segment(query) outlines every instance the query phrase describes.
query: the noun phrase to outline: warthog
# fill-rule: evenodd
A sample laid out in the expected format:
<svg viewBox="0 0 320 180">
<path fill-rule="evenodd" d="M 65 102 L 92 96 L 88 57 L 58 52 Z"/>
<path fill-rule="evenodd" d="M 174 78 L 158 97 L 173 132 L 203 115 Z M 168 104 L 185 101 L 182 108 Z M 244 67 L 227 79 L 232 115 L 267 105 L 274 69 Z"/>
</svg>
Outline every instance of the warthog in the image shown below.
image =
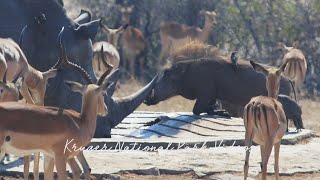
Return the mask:
<svg viewBox="0 0 320 180">
<path fill-rule="evenodd" d="M 264 75 L 255 71 L 247 61 L 239 59 L 237 71 L 234 71 L 232 64 L 228 57 L 218 55 L 218 50 L 210 46 L 197 42 L 193 41 L 176 50 L 171 57 L 172 65 L 161 72 L 157 81 L 155 87 L 146 99 L 144 104 L 153 105 L 174 96 L 179 95 L 191 100 L 196 100 L 193 110 L 194 114 L 198 115 L 201 113 L 213 113 L 212 107 L 216 102 L 218 100 L 243 109 L 245 105 L 249 102 L 252 97 L 260 95 L 267 95 L 266 82 Z M 280 90 L 281 94 L 289 94 L 291 90 L 290 84 L 288 79 L 281 77 L 280 86 Z"/>
</svg>

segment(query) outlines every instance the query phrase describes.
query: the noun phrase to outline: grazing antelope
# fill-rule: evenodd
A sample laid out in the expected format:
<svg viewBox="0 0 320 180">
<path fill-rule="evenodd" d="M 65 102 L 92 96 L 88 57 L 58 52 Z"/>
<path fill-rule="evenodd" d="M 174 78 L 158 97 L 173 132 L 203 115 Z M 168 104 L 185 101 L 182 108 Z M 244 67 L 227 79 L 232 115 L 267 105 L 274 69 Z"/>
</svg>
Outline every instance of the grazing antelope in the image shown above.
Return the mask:
<svg viewBox="0 0 320 180">
<path fill-rule="evenodd" d="M 205 16 L 205 23 L 203 29 L 201 29 L 197 27 L 193 27 L 182 24 L 175 23 L 163 22 L 160 25 L 160 35 L 161 43 L 162 47 L 160 55 L 160 62 L 163 63 L 165 59 L 169 56 L 171 47 L 176 47 L 175 43 L 176 44 L 181 44 L 179 43 L 183 42 L 189 41 L 189 39 L 194 40 L 198 40 L 205 43 L 207 42 L 210 34 L 213 28 L 216 23 L 216 13 L 213 11 L 207 11 L 201 10 L 199 14 Z"/>
<path fill-rule="evenodd" d="M 262 179 L 265 180 L 266 178 L 267 166 L 268 162 L 273 146 L 274 146 L 275 165 L 274 168 L 276 179 L 279 179 L 279 153 L 281 140 L 284 135 L 286 131 L 287 125 L 287 120 L 283 109 L 281 103 L 276 100 L 279 92 L 280 80 L 280 76 L 284 71 L 286 67 L 287 63 L 285 63 L 278 68 L 270 68 L 266 69 L 261 65 L 257 64 L 252 61 L 250 62 L 253 68 L 258 72 L 263 73 L 266 77 L 266 85 L 268 96 L 257 96 L 252 98 L 249 103 L 245 106 L 244 111 L 244 125 L 246 130 L 245 133 L 245 146 L 247 147 L 245 159 L 244 172 L 244 179 L 247 179 L 249 164 L 250 149 L 253 141 L 260 145 L 262 163 L 261 161 Z"/>
<path fill-rule="evenodd" d="M 145 48 L 145 38 L 143 32 L 137 28 L 131 26 L 130 23 L 130 18 L 134 8 L 134 6 L 125 7 L 119 6 L 117 6 L 122 15 L 122 21 L 130 25 L 123 31 L 122 38 L 123 57 L 124 67 L 127 67 L 129 64 L 129 70 L 130 74 L 134 77 L 136 72 L 135 71 L 135 64 L 138 63 L 140 70 L 140 74 L 143 70 L 144 66 L 144 59 L 141 57 L 139 57 L 143 52 Z"/>
<path fill-rule="evenodd" d="M 284 75 L 294 82 L 295 89 L 296 89 L 298 93 L 298 99 L 301 99 L 301 90 L 306 73 L 307 69 L 307 63 L 305 57 L 303 53 L 299 48 L 298 50 L 298 44 L 296 40 L 291 47 L 287 47 L 283 42 L 280 42 L 278 46 L 282 49 L 285 55 L 284 55 L 283 59 L 283 63 L 288 63 L 286 68 L 284 72 Z"/>
</svg>

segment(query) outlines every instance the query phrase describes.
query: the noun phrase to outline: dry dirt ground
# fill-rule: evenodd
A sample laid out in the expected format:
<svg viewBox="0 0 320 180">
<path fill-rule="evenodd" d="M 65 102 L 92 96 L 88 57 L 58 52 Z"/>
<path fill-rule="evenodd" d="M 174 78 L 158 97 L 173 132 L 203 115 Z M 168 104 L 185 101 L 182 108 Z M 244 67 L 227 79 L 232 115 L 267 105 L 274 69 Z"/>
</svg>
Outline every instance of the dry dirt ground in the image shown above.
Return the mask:
<svg viewBox="0 0 320 180">
<path fill-rule="evenodd" d="M 157 176 L 145 175 L 141 175 L 129 173 L 122 173 L 122 174 L 110 177 L 111 176 L 101 176 L 97 177 L 93 176 L 90 178 L 93 180 L 115 180 L 119 179 L 124 180 L 195 180 L 199 179 L 208 180 L 215 179 L 213 180 L 224 179 L 231 179 L 229 180 L 237 179 L 241 179 L 239 178 L 234 178 L 236 175 L 237 177 L 241 176 L 241 174 L 235 173 L 213 174 L 213 175 L 200 178 L 193 172 L 183 174 L 179 175 L 163 175 Z M 281 180 L 315 180 L 320 178 L 320 173 L 309 173 L 305 174 L 303 173 L 299 173 L 292 176 L 281 176 Z M 7 175 L 9 176 L 0 176 L 0 180 L 23 180 L 23 176 L 21 175 L 11 175 L 13 176 Z M 269 174 L 268 179 L 275 179 L 275 177 Z M 260 179 L 258 176 L 254 179 Z M 43 180 L 43 176 L 39 179 Z M 221 176 L 225 176 L 222 179 Z"/>
<path fill-rule="evenodd" d="M 208 175 L 204 177 L 199 178 L 198 175 L 193 172 L 177 175 L 163 174 L 159 176 L 145 175 L 136 174 L 128 172 L 123 172 L 120 174 L 112 175 L 92 176 L 92 179 L 105 180 L 114 180 L 118 179 L 125 180 L 180 180 L 203 179 L 242 179 L 242 173 L 227 172 L 216 174 Z M 164 112 L 185 111 L 191 111 L 194 104 L 194 101 L 187 100 L 181 97 L 175 97 L 163 102 L 162 102 L 157 105 L 153 106 L 147 106 L 143 104 L 137 110 L 148 111 L 160 111 Z M 303 110 L 303 116 L 305 128 L 310 129 L 316 131 L 319 136 L 320 132 L 320 126 L 318 115 L 320 108 L 320 101 L 314 100 L 305 99 L 300 102 Z M 143 85 L 134 80 L 121 83 L 114 96 L 118 97 L 125 96 L 134 92 L 141 88 Z M 281 179 L 285 180 L 294 179 L 301 180 L 316 179 L 320 179 L 320 172 L 315 173 L 298 173 L 291 176 L 281 176 Z M 22 174 L 12 174 L 0 174 L 0 180 L 4 179 L 6 180 L 19 179 L 23 179 Z M 267 179 L 275 179 L 274 176 L 271 176 Z M 306 140 L 300 143 L 308 143 Z M 254 179 L 260 179 L 257 175 Z"/>
<path fill-rule="evenodd" d="M 299 104 L 301 105 L 303 114 L 302 113 L 302 117 L 304 121 L 304 125 L 306 129 L 310 129 L 315 131 L 319 136 L 320 132 L 320 122 L 318 115 L 320 111 L 320 102 L 319 98 L 314 98 L 314 100 L 306 99 L 301 100 Z M 195 101 L 188 100 L 181 97 L 177 96 L 153 106 L 147 106 L 143 104 L 136 110 L 146 111 L 171 112 L 177 111 L 188 112 L 192 111 L 193 106 Z M 130 174 L 122 174 L 120 179 L 131 180 L 137 179 L 146 180 L 159 180 L 170 179 L 174 180 L 185 179 L 198 179 L 194 173 L 190 173 L 179 175 L 164 175 L 158 176 L 140 175 Z M 126 82 L 121 84 L 115 95 L 120 97 L 123 96 L 128 95 L 136 91 L 142 87 L 142 84 L 134 80 L 129 80 Z M 281 179 L 286 180 L 292 179 L 303 180 L 320 179 L 320 173 L 299 173 L 292 176 L 282 176 Z M 202 179 L 221 179 L 219 178 L 212 177 L 205 177 Z M 269 179 L 274 179 L 274 177 L 270 175 Z M 225 177 L 225 179 L 233 179 L 232 176 L 229 178 Z M 257 176 L 256 179 L 260 179 Z M 290 125 L 293 126 L 293 124 Z"/>
</svg>

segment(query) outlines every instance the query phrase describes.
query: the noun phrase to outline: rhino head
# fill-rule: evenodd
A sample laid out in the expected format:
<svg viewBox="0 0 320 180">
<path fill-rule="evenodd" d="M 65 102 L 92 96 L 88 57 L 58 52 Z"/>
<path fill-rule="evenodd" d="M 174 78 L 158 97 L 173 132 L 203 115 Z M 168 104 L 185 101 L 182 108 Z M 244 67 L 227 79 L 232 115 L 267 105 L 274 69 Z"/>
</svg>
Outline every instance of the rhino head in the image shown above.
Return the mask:
<svg viewBox="0 0 320 180">
<path fill-rule="evenodd" d="M 170 67 L 166 68 L 161 72 L 157 81 L 154 88 L 151 92 L 146 98 L 144 102 L 147 105 L 154 105 L 159 103 L 160 102 L 180 94 L 182 85 L 184 82 L 185 78 L 183 77 L 185 73 L 186 69 L 186 66 L 184 62 L 176 62 L 178 63 L 173 63 Z"/>
<path fill-rule="evenodd" d="M 115 90 L 115 86 L 119 78 L 119 71 L 117 71 L 108 76 L 108 81 L 113 84 L 109 86 L 107 90 L 107 94 L 105 97 L 104 101 L 108 109 L 108 113 L 106 116 L 97 118 L 97 122 L 96 131 L 94 137 L 111 137 L 111 129 L 120 123 L 124 118 L 135 110 L 144 100 L 150 92 L 154 87 L 155 83 L 157 80 L 157 76 L 147 85 L 137 92 L 129 96 L 120 98 L 112 98 Z M 59 38 L 60 56 L 58 63 L 53 67 L 57 68 L 61 64 L 66 67 L 71 67 L 68 69 L 73 69 L 77 71 L 88 83 L 91 84 L 93 83 L 89 74 L 84 69 L 77 65 L 73 63 L 69 62 L 66 51 L 64 47 L 64 43 L 62 43 L 62 36 L 64 32 L 64 27 L 59 34 Z M 105 60 L 108 68 L 99 79 L 97 84 L 101 83 L 106 77 L 105 75 L 109 74 L 112 70 L 112 65 L 108 64 L 106 58 Z M 103 55 L 102 58 L 105 58 Z"/>
<path fill-rule="evenodd" d="M 85 11 L 81 11 L 80 15 L 74 20 L 68 17 L 64 8 L 62 0 L 21 0 L 1 1 L 0 14 L 0 37 L 7 38 L 11 38 L 17 42 L 22 29 L 27 25 L 27 27 L 24 31 L 23 38 L 20 40 L 21 44 L 21 48 L 26 56 L 30 65 L 40 71 L 46 70 L 54 65 L 59 57 L 59 46 L 57 46 L 57 37 L 62 27 L 65 27 L 64 35 L 65 47 L 67 50 L 67 56 L 75 63 L 81 66 L 87 71 L 94 81 L 96 81 L 91 65 L 92 53 L 92 42 L 98 30 L 100 19 L 91 21 L 91 16 L 89 12 Z M 83 81 L 75 72 L 62 70 L 55 78 L 49 80 L 45 98 L 45 105 L 49 105 L 80 110 L 81 103 L 77 95 L 68 90 L 63 83 L 63 79 L 67 79 L 75 81 Z"/>
</svg>

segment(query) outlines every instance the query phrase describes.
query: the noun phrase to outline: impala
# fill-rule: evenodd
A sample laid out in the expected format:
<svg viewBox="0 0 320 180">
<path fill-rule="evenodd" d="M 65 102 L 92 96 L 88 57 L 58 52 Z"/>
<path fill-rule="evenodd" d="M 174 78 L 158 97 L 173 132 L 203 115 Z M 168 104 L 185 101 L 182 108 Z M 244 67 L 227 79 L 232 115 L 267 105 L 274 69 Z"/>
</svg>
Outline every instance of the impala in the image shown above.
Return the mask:
<svg viewBox="0 0 320 180">
<path fill-rule="evenodd" d="M 123 57 L 124 67 L 127 67 L 129 64 L 129 71 L 132 76 L 136 75 L 135 74 L 135 64 L 138 63 L 140 69 L 140 74 L 142 73 L 144 66 L 144 60 L 141 56 L 145 48 L 145 38 L 143 32 L 137 28 L 131 26 L 130 23 L 130 18 L 134 8 L 134 6 L 125 7 L 119 6 L 118 5 L 117 9 L 121 12 L 122 16 L 122 21 L 130 25 L 123 31 L 122 37 Z"/>
<path fill-rule="evenodd" d="M 205 17 L 205 23 L 203 29 L 201 29 L 197 27 L 193 27 L 182 24 L 166 22 L 162 22 L 160 25 L 160 36 L 162 48 L 161 47 L 160 60 L 161 63 L 169 56 L 171 47 L 176 47 L 176 44 L 184 43 L 184 42 L 192 40 L 198 40 L 205 43 L 207 42 L 210 34 L 213 28 L 216 23 L 216 13 L 212 11 L 207 11 L 201 10 L 199 15 L 204 15 Z"/>
<path fill-rule="evenodd" d="M 298 99 L 301 99 L 301 90 L 306 73 L 307 67 L 307 63 L 305 57 L 303 53 L 299 48 L 298 50 L 298 44 L 296 40 L 291 47 L 287 47 L 284 43 L 280 42 L 279 44 L 280 48 L 284 51 L 285 54 L 283 58 L 283 63 L 287 63 L 287 66 L 284 72 L 284 75 L 294 82 L 295 89 L 297 90 Z"/>
<path fill-rule="evenodd" d="M 44 98 L 48 79 L 56 76 L 57 70 L 52 68 L 45 72 L 41 72 L 32 67 L 28 62 L 24 54 L 18 44 L 17 44 L 11 39 L 4 39 L 0 38 L 0 77 L 6 77 L 9 81 L 14 79 L 14 77 L 19 76 L 23 76 L 23 81 L 21 86 L 19 86 L 19 89 L 26 102 L 31 104 L 44 105 Z M 26 156 L 24 162 L 24 172 L 25 180 L 28 176 L 29 172 L 29 158 L 30 157 Z M 39 155 L 37 152 L 35 155 L 35 160 L 34 173 L 35 177 L 38 177 L 38 169 Z M 27 26 L 22 30 L 20 37 L 20 46 L 22 46 L 22 40 L 24 32 L 27 28 Z"/>
<path fill-rule="evenodd" d="M 24 54 L 18 45 L 11 39 L 4 39 L 0 38 L 0 79 L 2 79 L 6 71 L 7 80 L 12 81 L 19 71 L 24 79 L 23 84 L 20 91 L 22 95 L 28 103 L 40 105 L 44 105 L 44 97 L 48 78 L 56 77 L 57 71 L 56 69 L 51 69 L 45 72 L 41 72 L 32 67 L 28 62 Z"/>
<path fill-rule="evenodd" d="M 94 71 L 99 78 L 105 71 L 105 70 L 109 68 L 106 66 L 105 56 L 106 57 L 113 67 L 113 69 L 117 69 L 119 66 L 120 62 L 120 58 L 119 54 L 117 50 L 117 47 L 119 36 L 127 27 L 128 26 L 127 24 L 122 26 L 117 29 L 112 29 L 108 28 L 105 24 L 102 23 L 103 19 L 101 19 L 99 23 L 99 25 L 102 29 L 107 35 L 108 42 L 104 41 L 101 41 L 94 43 L 93 48 L 93 57 L 92 64 Z"/>
<path fill-rule="evenodd" d="M 93 53 L 92 66 L 96 75 L 99 77 L 110 67 L 106 66 L 108 65 L 107 59 L 109 61 L 112 66 L 116 69 L 119 67 L 120 61 L 120 57 L 118 52 L 114 46 L 107 42 L 103 41 L 99 41 L 99 42 L 94 43 L 93 48 Z"/>
<path fill-rule="evenodd" d="M 266 178 L 267 167 L 268 161 L 273 147 L 274 145 L 274 149 L 275 163 L 274 168 L 276 179 L 279 179 L 279 153 L 281 140 L 284 135 L 286 131 L 287 125 L 287 120 L 283 109 L 281 103 L 276 100 L 279 91 L 280 81 L 280 76 L 284 71 L 286 67 L 287 63 L 280 66 L 280 68 L 271 68 L 267 69 L 260 65 L 250 61 L 253 68 L 258 72 L 262 72 L 266 77 L 266 85 L 268 96 L 257 96 L 252 98 L 249 103 L 245 106 L 244 111 L 244 115 L 245 137 L 245 146 L 247 147 L 245 159 L 244 172 L 244 179 L 247 179 L 249 166 L 249 162 L 250 150 L 253 141 L 260 145 L 261 157 L 262 161 L 261 163 L 262 175 L 262 179 L 265 180 Z"/>
<path fill-rule="evenodd" d="M 7 82 L 6 79 L 6 71 L 5 73 L 2 81 L 0 81 L 0 102 L 6 102 L 15 101 L 15 102 L 19 101 L 19 91 L 22 85 L 23 77 L 20 77 L 18 73 L 18 76 L 11 82 Z"/>
<path fill-rule="evenodd" d="M 67 179 L 66 170 L 66 163 L 72 164 L 71 168 L 78 167 L 73 157 L 79 155 L 79 152 L 71 150 L 64 152 L 66 142 L 73 140 L 69 145 L 74 145 L 84 147 L 89 143 L 93 136 L 96 126 L 96 118 L 98 114 L 103 116 L 107 114 L 107 109 L 104 103 L 103 95 L 110 84 L 108 81 L 104 82 L 104 78 L 112 71 L 108 69 L 99 80 L 97 84 L 93 84 L 89 80 L 87 85 L 82 85 L 78 83 L 66 81 L 66 84 L 75 92 L 79 92 L 83 94 L 82 101 L 82 107 L 81 114 L 75 111 L 52 107 L 45 107 L 13 102 L 7 102 L 0 104 L 0 115 L 7 118 L 0 119 L 0 159 L 6 153 L 18 155 L 28 155 L 35 152 L 42 152 L 49 159 L 49 163 L 45 168 L 49 179 L 54 177 L 50 175 L 53 171 L 52 160 L 54 159 L 58 173 L 59 179 Z M 73 66 L 88 80 L 87 73 L 78 66 Z"/>
</svg>

